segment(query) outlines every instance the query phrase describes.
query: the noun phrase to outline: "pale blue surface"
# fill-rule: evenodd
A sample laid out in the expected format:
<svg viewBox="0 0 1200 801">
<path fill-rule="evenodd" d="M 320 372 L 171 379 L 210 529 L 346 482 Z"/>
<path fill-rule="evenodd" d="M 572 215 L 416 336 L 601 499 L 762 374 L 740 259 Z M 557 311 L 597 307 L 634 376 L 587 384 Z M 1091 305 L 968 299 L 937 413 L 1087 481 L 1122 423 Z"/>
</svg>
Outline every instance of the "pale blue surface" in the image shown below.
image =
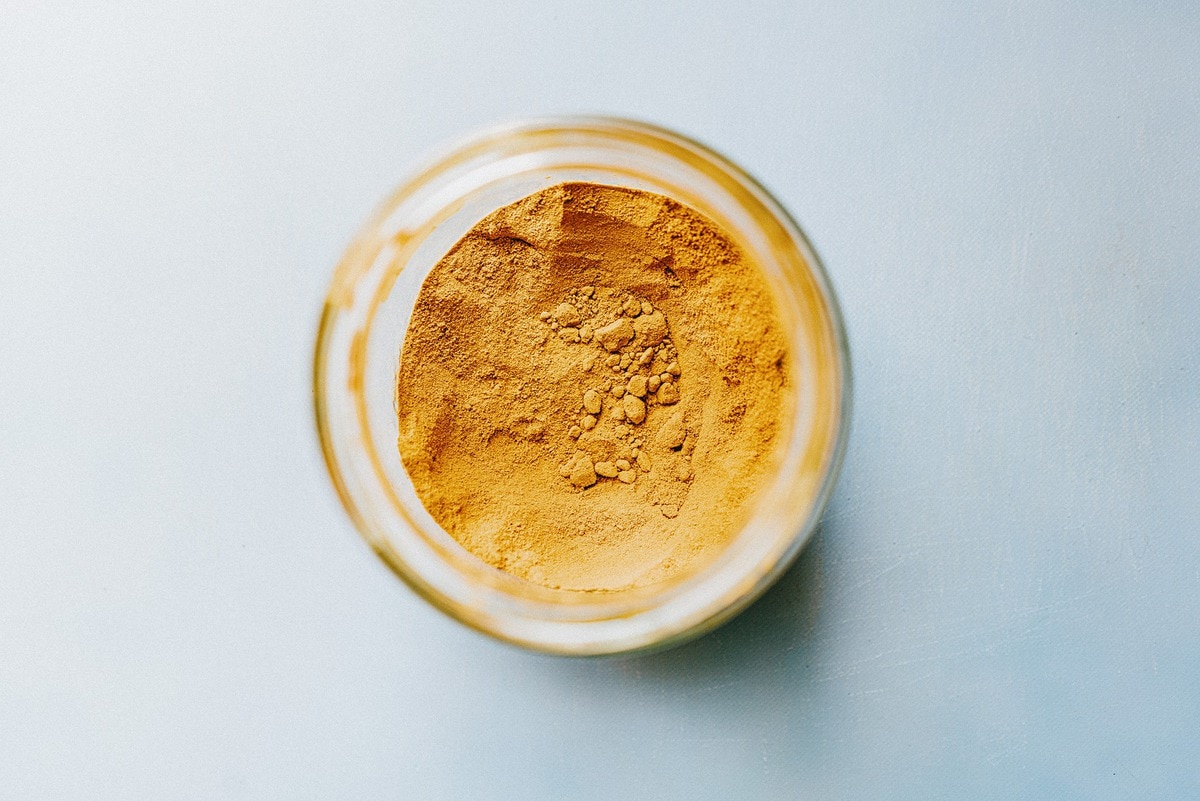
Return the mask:
<svg viewBox="0 0 1200 801">
<path fill-rule="evenodd" d="M 242 3 L 201 11 L 107 3 L 54 12 L 16 1 L 0 8 L 0 799 L 657 798 L 1200 798 L 1200 13 L 1194 4 L 920 4 L 714 4 L 712 8 L 480 3 L 451 13 L 444 3 L 367 6 Z M 638 116 L 694 134 L 748 167 L 796 213 L 827 261 L 846 313 L 858 379 L 853 431 L 842 480 L 819 536 L 768 598 L 718 633 L 674 652 L 623 661 L 565 661 L 517 652 L 457 627 L 403 589 L 357 539 L 329 489 L 311 429 L 308 378 L 310 340 L 332 263 L 375 203 L 430 149 L 481 125 L 521 114 L 588 111 Z"/>
</svg>

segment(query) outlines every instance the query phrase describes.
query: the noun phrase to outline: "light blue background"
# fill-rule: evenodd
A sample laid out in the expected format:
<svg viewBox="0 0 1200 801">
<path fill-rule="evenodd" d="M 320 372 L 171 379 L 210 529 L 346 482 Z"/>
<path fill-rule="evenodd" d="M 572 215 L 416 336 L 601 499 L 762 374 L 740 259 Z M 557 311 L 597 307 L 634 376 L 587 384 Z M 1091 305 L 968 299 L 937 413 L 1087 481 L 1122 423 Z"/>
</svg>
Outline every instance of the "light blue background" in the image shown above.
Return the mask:
<svg viewBox="0 0 1200 801">
<path fill-rule="evenodd" d="M 395 3 L 46 4 L 15 0 L 0 10 L 0 799 L 1200 798 L 1200 12 L 1194 3 L 731 3 L 727 4 Z M 827 261 L 846 313 L 858 380 L 852 439 L 833 503 L 815 540 L 776 590 L 728 627 L 677 651 L 636 659 L 567 662 L 499 646 L 439 616 L 396 581 L 357 538 L 330 490 L 316 446 L 310 412 L 309 348 L 332 264 L 374 205 L 431 149 L 483 125 L 523 114 L 588 111 L 637 116 L 695 135 L 745 165 L 796 214 Z"/>
</svg>

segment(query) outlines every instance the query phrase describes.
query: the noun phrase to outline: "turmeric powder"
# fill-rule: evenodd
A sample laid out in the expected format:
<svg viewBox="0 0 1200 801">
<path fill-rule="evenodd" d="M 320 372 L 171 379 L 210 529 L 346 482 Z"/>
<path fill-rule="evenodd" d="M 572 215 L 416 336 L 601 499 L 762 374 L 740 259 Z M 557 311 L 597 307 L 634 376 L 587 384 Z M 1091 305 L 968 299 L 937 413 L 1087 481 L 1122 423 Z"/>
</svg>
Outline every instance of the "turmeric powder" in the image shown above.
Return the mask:
<svg viewBox="0 0 1200 801">
<path fill-rule="evenodd" d="M 765 275 L 718 225 L 694 210 L 665 196 L 631 188 L 570 182 L 546 189 L 494 211 L 478 223 L 434 266 L 422 284 L 402 347 L 396 384 L 400 455 L 419 497 L 434 519 L 467 550 L 499 569 L 548 587 L 586 591 L 614 591 L 660 581 L 717 552 L 741 528 L 758 488 L 772 475 L 792 396 L 788 349 Z"/>
</svg>

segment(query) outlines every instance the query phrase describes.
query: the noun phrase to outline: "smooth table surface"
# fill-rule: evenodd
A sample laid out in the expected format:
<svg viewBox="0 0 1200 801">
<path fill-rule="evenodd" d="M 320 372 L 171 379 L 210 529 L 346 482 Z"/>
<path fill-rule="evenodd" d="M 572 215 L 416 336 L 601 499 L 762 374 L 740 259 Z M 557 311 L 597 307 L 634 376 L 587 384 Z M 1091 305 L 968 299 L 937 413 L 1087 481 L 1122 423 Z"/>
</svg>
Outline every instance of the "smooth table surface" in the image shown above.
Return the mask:
<svg viewBox="0 0 1200 801">
<path fill-rule="evenodd" d="M 292 3 L 59 5 L 11 2 L 0 9 L 0 799 L 1200 798 L 1200 12 L 1195 4 L 828 4 Z M 570 662 L 500 646 L 445 619 L 403 588 L 358 539 L 329 486 L 315 441 L 310 404 L 310 348 L 325 287 L 341 250 L 377 202 L 430 151 L 480 126 L 522 115 L 588 111 L 640 117 L 695 135 L 747 167 L 795 213 L 825 258 L 845 309 L 857 378 L 852 438 L 840 483 L 817 537 L 777 588 L 726 628 L 676 651 L 638 658 Z"/>
</svg>

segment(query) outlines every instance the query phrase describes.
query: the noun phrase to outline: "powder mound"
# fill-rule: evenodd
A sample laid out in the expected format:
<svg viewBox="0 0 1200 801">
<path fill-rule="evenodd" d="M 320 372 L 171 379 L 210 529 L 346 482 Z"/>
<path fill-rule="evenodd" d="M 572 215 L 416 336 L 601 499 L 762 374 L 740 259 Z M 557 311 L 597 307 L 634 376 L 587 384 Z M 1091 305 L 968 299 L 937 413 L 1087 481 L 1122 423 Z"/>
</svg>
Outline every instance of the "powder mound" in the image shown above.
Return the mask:
<svg viewBox="0 0 1200 801">
<path fill-rule="evenodd" d="M 400 455 L 419 498 L 436 521 L 468 550 L 493 566 L 552 588 L 613 592 L 663 580 L 714 555 L 740 527 L 756 492 L 776 467 L 781 426 L 793 408 L 787 348 L 765 277 L 715 223 L 671 199 L 639 190 L 591 184 L 562 184 L 498 209 L 479 222 L 434 266 L 421 287 L 404 342 L 396 383 Z"/>
</svg>

